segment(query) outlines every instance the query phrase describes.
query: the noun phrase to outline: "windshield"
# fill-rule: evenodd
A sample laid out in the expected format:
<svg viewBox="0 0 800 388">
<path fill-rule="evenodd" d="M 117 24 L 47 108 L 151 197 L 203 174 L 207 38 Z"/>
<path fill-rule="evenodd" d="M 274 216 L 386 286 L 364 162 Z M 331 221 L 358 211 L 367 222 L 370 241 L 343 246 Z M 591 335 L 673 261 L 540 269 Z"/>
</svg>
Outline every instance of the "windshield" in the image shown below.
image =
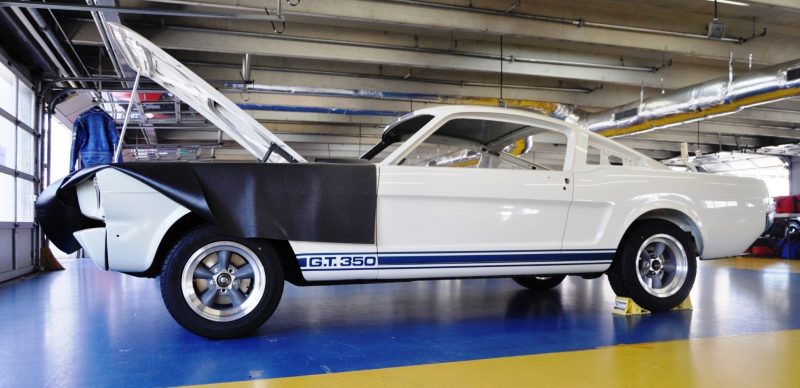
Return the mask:
<svg viewBox="0 0 800 388">
<path fill-rule="evenodd" d="M 381 141 L 363 155 L 361 158 L 375 162 L 380 162 L 387 156 L 397 148 L 396 143 L 403 141 L 418 131 L 429 122 L 435 116 L 431 115 L 417 115 L 404 120 L 401 117 L 401 120 L 389 125 L 383 132 Z"/>
</svg>

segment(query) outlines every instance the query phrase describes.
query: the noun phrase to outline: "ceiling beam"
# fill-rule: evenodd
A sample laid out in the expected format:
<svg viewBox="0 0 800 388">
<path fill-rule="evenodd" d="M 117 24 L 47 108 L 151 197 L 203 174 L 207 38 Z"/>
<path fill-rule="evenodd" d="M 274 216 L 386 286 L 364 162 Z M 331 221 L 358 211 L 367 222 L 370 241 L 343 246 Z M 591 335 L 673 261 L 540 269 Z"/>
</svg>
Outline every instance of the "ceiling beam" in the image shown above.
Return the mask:
<svg viewBox="0 0 800 388">
<path fill-rule="evenodd" d="M 787 123 L 792 125 L 789 126 L 800 126 L 800 111 L 768 108 L 748 108 L 728 117 L 733 118 L 737 118 Z"/>
<path fill-rule="evenodd" d="M 669 128 L 670 131 L 676 131 L 696 134 L 699 126 L 701 133 L 712 134 L 717 133 L 730 135 L 734 135 L 766 137 L 786 139 L 792 141 L 797 141 L 800 137 L 800 130 L 796 129 L 776 127 L 749 125 L 748 124 L 721 122 L 714 120 L 712 121 L 705 121 Z"/>
<path fill-rule="evenodd" d="M 800 3 L 795 0 L 749 0 L 749 3 L 759 4 L 784 8 L 788 10 L 795 11 L 795 12 L 800 11 Z"/>
<path fill-rule="evenodd" d="M 194 28 L 137 26 L 136 30 L 161 48 L 169 50 L 182 50 L 236 54 L 248 53 L 261 56 L 315 59 L 352 63 L 403 66 L 444 70 L 500 73 L 500 61 L 488 53 L 468 53 L 455 50 L 423 50 L 410 46 L 363 44 L 356 42 L 345 43 L 314 39 L 285 37 L 280 35 Z M 504 74 L 526 76 L 546 77 L 608 83 L 632 86 L 662 87 L 669 89 L 681 87 L 724 75 L 726 69 L 697 65 L 674 65 L 653 73 L 614 69 L 599 69 L 567 64 L 536 63 L 506 60 L 503 67 Z M 71 39 L 75 45 L 96 45 L 101 43 L 96 31 L 84 21 L 78 20 L 76 24 L 77 31 Z M 524 49 L 536 51 L 532 46 Z M 553 55 L 549 50 L 546 55 Z"/>
<path fill-rule="evenodd" d="M 703 133 L 699 137 L 699 142 L 708 146 L 739 147 L 745 146 L 750 147 L 757 147 L 773 144 L 758 138 L 741 136 L 722 135 Z M 631 137 L 632 139 L 649 140 L 664 142 L 678 143 L 679 144 L 685 142 L 693 146 L 698 142 L 698 137 L 696 133 L 694 134 L 686 132 L 673 132 L 665 130 L 658 130 L 636 135 Z"/>
<path fill-rule="evenodd" d="M 637 138 L 624 138 L 622 139 L 614 139 L 622 144 L 640 151 L 643 150 L 668 151 L 679 153 L 681 148 L 680 143 L 664 142 L 660 141 L 636 139 Z M 717 151 L 717 147 L 706 144 L 701 144 L 700 147 L 701 152 L 706 153 L 712 153 Z"/>
<path fill-rule="evenodd" d="M 646 31 L 647 27 L 636 30 L 635 24 L 626 19 L 621 27 L 631 27 L 627 30 L 615 27 L 606 20 L 625 18 L 624 12 L 606 12 L 602 19 L 588 15 L 577 15 L 584 24 L 582 26 L 556 21 L 534 20 L 514 12 L 503 15 L 482 13 L 464 6 L 459 9 L 384 2 L 350 0 L 346 1 L 304 1 L 295 7 L 286 10 L 287 18 L 308 22 L 317 19 L 327 19 L 334 22 L 357 22 L 429 30 L 454 31 L 477 34 L 506 35 L 527 39 L 547 39 L 597 45 L 672 53 L 688 56 L 697 56 L 726 61 L 731 51 L 739 51 L 739 47 L 734 43 L 691 37 L 673 36 Z M 794 59 L 793 55 L 800 51 L 800 44 L 790 39 L 755 39 L 745 44 L 747 51 L 753 54 L 757 61 L 774 64 Z M 759 0 L 767 3 L 798 8 L 795 0 Z M 681 27 L 673 30 L 685 30 L 686 18 L 681 18 Z M 607 22 L 606 26 L 590 23 L 594 21 Z M 638 12 L 643 13 L 642 7 L 637 6 Z M 686 14 L 687 18 L 700 16 Z"/>
</svg>

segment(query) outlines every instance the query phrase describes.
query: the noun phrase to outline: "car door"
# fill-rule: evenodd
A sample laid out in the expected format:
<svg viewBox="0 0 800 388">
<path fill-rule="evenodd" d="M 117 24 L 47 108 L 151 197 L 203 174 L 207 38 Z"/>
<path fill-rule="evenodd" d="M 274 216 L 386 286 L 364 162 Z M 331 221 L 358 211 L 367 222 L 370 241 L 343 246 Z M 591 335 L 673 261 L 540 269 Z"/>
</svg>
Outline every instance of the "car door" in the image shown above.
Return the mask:
<svg viewBox="0 0 800 388">
<path fill-rule="evenodd" d="M 379 259 L 378 278 L 383 279 L 451 277 L 462 276 L 485 276 L 532 273 L 539 267 L 549 267 L 558 272 L 565 271 L 560 255 L 563 234 L 573 191 L 571 172 L 547 170 L 439 167 L 391 165 L 381 165 L 379 169 L 376 235 Z"/>
</svg>

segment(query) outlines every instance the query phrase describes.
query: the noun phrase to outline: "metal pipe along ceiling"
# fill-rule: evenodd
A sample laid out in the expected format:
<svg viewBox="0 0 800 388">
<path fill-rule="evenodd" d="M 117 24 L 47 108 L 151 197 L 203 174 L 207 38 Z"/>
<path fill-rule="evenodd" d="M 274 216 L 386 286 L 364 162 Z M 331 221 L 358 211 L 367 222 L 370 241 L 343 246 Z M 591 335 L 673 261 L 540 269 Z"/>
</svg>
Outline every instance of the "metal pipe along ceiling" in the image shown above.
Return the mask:
<svg viewBox="0 0 800 388">
<path fill-rule="evenodd" d="M 357 73 L 342 71 L 320 70 L 315 70 L 266 66 L 260 66 L 250 65 L 251 70 L 268 71 L 285 73 L 318 75 L 342 77 L 370 78 L 375 79 L 404 81 L 448 85 L 498 88 L 501 84 L 489 82 L 476 82 L 461 80 L 449 80 L 428 78 L 413 76 L 408 77 L 377 74 Z M 512 84 L 504 83 L 502 88 L 509 89 L 538 90 L 557 91 L 575 93 L 590 93 L 597 89 L 602 88 L 602 84 L 593 88 L 583 87 L 552 86 Z M 193 62 L 191 61 L 182 61 L 183 65 L 192 66 L 215 67 L 237 68 L 240 66 L 227 63 Z"/>
<path fill-rule="evenodd" d="M 613 30 L 648 33 L 662 35 L 709 40 L 708 35 L 689 33 L 674 31 L 653 29 L 587 21 L 582 18 L 575 19 L 533 14 L 519 13 L 513 13 L 508 10 L 504 11 L 478 7 L 439 3 L 430 1 L 414 0 L 378 0 L 387 3 L 392 3 L 433 8 L 445 9 L 476 13 L 541 21 L 571 25 L 579 27 L 592 27 Z M 734 43 L 739 43 L 746 42 L 748 38 L 739 37 L 735 38 L 730 38 L 724 37 L 718 40 Z M 288 15 L 292 12 L 286 12 Z"/>
<path fill-rule="evenodd" d="M 638 101 L 618 107 L 589 114 L 575 110 L 564 112 L 564 118 L 605 136 L 611 137 L 631 134 L 683 124 L 735 113 L 743 109 L 800 95 L 800 59 L 734 77 L 732 72 L 727 76 Z"/>
<path fill-rule="evenodd" d="M 401 117 L 409 112 L 403 111 L 373 110 L 369 109 L 358 109 L 346 108 L 324 107 L 302 106 L 272 105 L 258 104 L 249 104 L 241 103 L 236 105 L 245 110 L 269 111 L 304 113 L 314 113 L 333 114 L 353 116 L 372 116 L 395 117 Z"/>
<path fill-rule="evenodd" d="M 49 27 L 47 23 L 37 9 L 29 9 L 28 12 L 36 25 L 44 34 L 47 39 L 66 65 L 70 72 L 68 75 L 74 76 L 78 76 L 82 75 L 78 67 L 73 61 L 52 31 Z M 87 87 L 83 83 L 82 86 Z"/>
<path fill-rule="evenodd" d="M 382 100 L 409 101 L 448 104 L 458 104 L 492 106 L 503 106 L 515 108 L 524 108 L 533 109 L 549 115 L 557 111 L 559 104 L 545 101 L 514 99 L 502 99 L 487 97 L 478 97 L 458 96 L 423 93 L 417 93 L 371 90 L 326 88 L 294 86 L 265 85 L 259 84 L 248 85 L 236 83 L 224 85 L 237 91 L 245 91 L 262 93 L 285 94 L 330 97 L 364 98 Z"/>
<path fill-rule="evenodd" d="M 46 74 L 52 74 L 57 75 L 58 71 L 48 60 L 38 48 L 37 50 L 35 43 L 19 28 L 11 15 L 4 9 L 0 9 L 0 24 L 12 30 L 18 42 L 25 47 L 27 54 L 31 56 L 34 63 Z"/>
<path fill-rule="evenodd" d="M 58 69 L 59 76 L 68 76 L 69 72 L 65 69 L 59 60 L 57 55 L 53 52 L 47 44 L 38 33 L 35 27 L 31 23 L 22 11 L 19 8 L 13 7 L 11 9 L 19 21 L 30 34 L 41 49 L 42 52 L 49 58 L 51 63 Z M 70 83 L 73 87 L 77 87 L 76 83 Z"/>
<path fill-rule="evenodd" d="M 0 6 L 5 7 L 11 7 L 73 11 L 88 11 L 93 13 L 98 12 L 110 11 L 120 13 L 130 14 L 184 17 L 210 18 L 221 19 L 235 19 L 265 21 L 283 21 L 278 15 L 270 15 L 266 12 L 257 14 L 247 13 L 204 12 L 174 9 L 135 7 L 122 7 L 97 5 L 90 2 L 86 5 L 82 5 L 66 3 L 42 3 L 23 1 L 19 0 L 17 1 L 0 1 Z"/>
</svg>

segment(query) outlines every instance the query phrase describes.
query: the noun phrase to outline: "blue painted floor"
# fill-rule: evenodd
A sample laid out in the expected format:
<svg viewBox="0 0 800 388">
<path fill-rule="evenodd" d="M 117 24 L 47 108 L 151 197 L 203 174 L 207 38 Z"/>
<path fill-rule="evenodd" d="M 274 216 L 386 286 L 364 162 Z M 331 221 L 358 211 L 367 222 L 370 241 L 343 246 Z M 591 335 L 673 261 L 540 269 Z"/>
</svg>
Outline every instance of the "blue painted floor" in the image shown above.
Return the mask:
<svg viewBox="0 0 800 388">
<path fill-rule="evenodd" d="M 32 278 L 0 284 L 0 334 L 0 387 L 25 386 L 105 386 L 130 385 L 161 386 L 207 383 L 334 372 L 587 349 L 618 344 L 748 334 L 800 328 L 800 272 L 753 270 L 702 263 L 692 296 L 695 310 L 635 317 L 615 317 L 611 313 L 614 297 L 605 277 L 592 280 L 569 278 L 553 291 L 540 293 L 524 290 L 508 279 L 435 281 L 386 284 L 296 288 L 287 284 L 282 302 L 270 321 L 251 337 L 224 341 L 207 340 L 185 331 L 173 321 L 162 304 L 157 279 L 141 279 L 97 269 L 89 259 L 65 261 L 66 271 L 44 273 Z"/>
</svg>

